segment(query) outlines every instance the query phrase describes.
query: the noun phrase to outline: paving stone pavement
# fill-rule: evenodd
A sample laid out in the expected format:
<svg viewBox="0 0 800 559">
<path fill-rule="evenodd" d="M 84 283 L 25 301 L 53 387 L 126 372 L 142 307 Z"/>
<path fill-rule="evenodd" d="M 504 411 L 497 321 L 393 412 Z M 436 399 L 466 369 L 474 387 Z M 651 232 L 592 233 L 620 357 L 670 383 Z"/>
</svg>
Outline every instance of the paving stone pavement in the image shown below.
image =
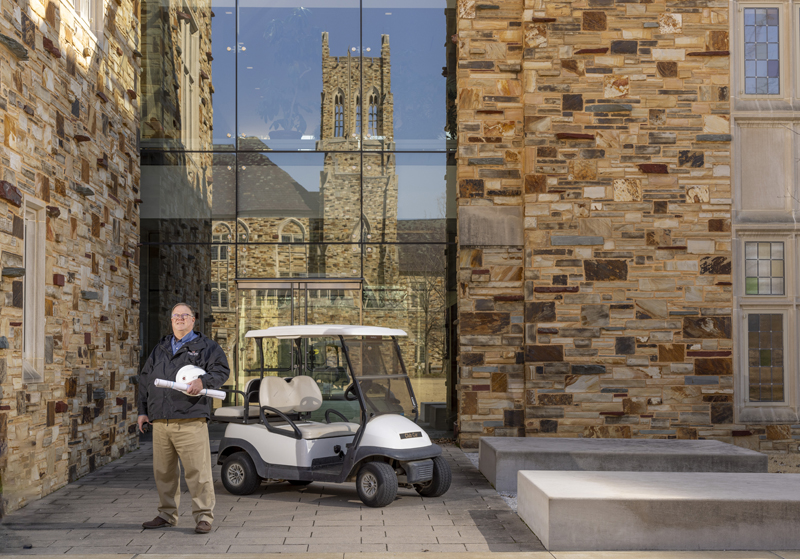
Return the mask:
<svg viewBox="0 0 800 559">
<path fill-rule="evenodd" d="M 315 553 L 333 553 L 336 558 L 347 552 L 544 552 L 543 545 L 495 491 L 459 448 L 445 445 L 444 453 L 453 470 L 453 484 L 447 494 L 437 499 L 422 498 L 415 491 L 401 488 L 395 502 L 381 510 L 362 506 L 353 484 L 314 483 L 301 489 L 285 483 L 267 483 L 251 496 L 238 497 L 228 494 L 221 485 L 219 467 L 213 468 L 217 501 L 212 533 L 205 535 L 195 534 L 189 495 L 184 483 L 180 509 L 181 519 L 178 527 L 158 530 L 142 530 L 141 523 L 156 516 L 158 502 L 152 472 L 152 444 L 143 442 L 139 449 L 5 518 L 0 525 L 0 554 L 30 555 L 61 554 L 78 555 L 125 554 L 129 557 L 139 554 Z"/>
</svg>

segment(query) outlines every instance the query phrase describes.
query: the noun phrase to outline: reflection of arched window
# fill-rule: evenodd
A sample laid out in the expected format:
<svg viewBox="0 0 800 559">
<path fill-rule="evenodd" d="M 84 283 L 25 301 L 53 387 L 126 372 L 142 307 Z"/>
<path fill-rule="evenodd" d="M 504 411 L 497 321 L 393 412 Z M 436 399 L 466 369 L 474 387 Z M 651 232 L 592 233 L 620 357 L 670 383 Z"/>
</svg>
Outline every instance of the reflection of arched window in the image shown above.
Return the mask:
<svg viewBox="0 0 800 559">
<path fill-rule="evenodd" d="M 295 219 L 288 219 L 281 224 L 278 229 L 278 233 L 281 244 L 278 246 L 277 273 L 278 277 L 303 277 L 307 276 L 307 263 L 306 246 L 304 245 L 306 234 L 305 228 L 300 222 Z"/>
<path fill-rule="evenodd" d="M 249 228 L 247 226 L 241 219 L 237 220 L 238 242 L 243 243 L 248 242 L 250 234 Z"/>
<path fill-rule="evenodd" d="M 335 123 L 334 137 L 344 137 L 344 96 L 342 92 L 338 91 L 334 98 L 335 112 L 334 110 Z"/>
<path fill-rule="evenodd" d="M 228 309 L 230 304 L 228 284 L 229 286 L 230 247 L 227 243 L 231 243 L 233 240 L 231 228 L 227 223 L 217 223 L 212 230 L 211 265 L 211 301 L 212 307 Z"/>
<path fill-rule="evenodd" d="M 369 98 L 369 111 L 368 134 L 369 137 L 375 137 L 379 135 L 378 128 L 378 111 L 379 95 L 374 89 Z"/>
<path fill-rule="evenodd" d="M 360 96 L 356 96 L 356 135 L 360 137 L 362 130 L 362 112 L 361 101 Z"/>
</svg>

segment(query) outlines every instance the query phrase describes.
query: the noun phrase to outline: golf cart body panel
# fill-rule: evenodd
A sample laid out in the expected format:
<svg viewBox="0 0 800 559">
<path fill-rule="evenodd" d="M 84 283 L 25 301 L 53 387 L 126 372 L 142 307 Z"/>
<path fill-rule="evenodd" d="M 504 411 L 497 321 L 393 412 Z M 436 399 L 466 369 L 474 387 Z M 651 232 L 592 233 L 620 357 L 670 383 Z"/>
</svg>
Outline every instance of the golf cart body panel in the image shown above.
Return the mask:
<svg viewBox="0 0 800 559">
<path fill-rule="evenodd" d="M 266 464 L 278 464 L 301 468 L 310 468 L 321 460 L 333 461 L 334 457 L 341 462 L 333 447 L 346 448 L 346 444 L 351 443 L 355 435 L 349 434 L 337 437 L 329 437 L 311 440 L 298 440 L 288 437 L 270 437 L 264 425 L 247 425 L 231 424 L 219 446 L 219 453 L 220 459 L 224 456 L 228 447 L 246 447 L 240 443 L 245 442 L 257 453 L 252 458 L 258 458 Z"/>
<path fill-rule="evenodd" d="M 235 413 L 221 415 L 236 418 L 229 421 L 218 451 L 218 463 L 223 465 L 223 485 L 233 494 L 250 494 L 262 479 L 285 480 L 297 485 L 318 481 L 341 482 L 354 479 L 362 501 L 369 506 L 385 506 L 393 500 L 399 484 L 413 487 L 424 496 L 439 496 L 449 488 L 451 475 L 441 450 L 417 424 L 418 407 L 396 337 L 407 335 L 403 330 L 355 325 L 280 326 L 246 333 L 257 343 L 262 360 L 260 379 L 243 393 L 245 405 Z M 291 377 L 264 376 L 263 338 L 294 340 L 300 359 L 293 362 Z M 343 393 L 333 394 L 329 390 L 333 380 L 351 383 Z M 319 419 L 325 398 L 319 384 L 326 390 L 329 407 L 324 413 L 324 422 L 311 420 L 312 415 Z M 351 415 L 354 411 L 345 405 L 358 403 L 358 424 Z M 252 408 L 258 409 L 258 419 L 254 420 Z M 323 338 L 322 343 L 307 338 Z M 310 376 L 321 371 L 322 376 Z"/>
<path fill-rule="evenodd" d="M 403 450 L 430 446 L 432 442 L 426 432 L 415 423 L 406 417 L 394 415 L 381 415 L 375 417 L 367 423 L 364 433 L 360 442 L 360 446 L 375 447 L 385 446 L 387 439 L 392 441 L 391 449 Z"/>
</svg>

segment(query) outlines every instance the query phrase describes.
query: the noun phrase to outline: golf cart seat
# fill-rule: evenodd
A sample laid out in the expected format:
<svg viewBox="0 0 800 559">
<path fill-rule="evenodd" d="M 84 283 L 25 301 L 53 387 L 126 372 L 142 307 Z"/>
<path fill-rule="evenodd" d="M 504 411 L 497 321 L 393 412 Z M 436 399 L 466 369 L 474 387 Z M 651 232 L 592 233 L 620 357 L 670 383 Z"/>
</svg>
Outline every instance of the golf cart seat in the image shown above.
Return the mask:
<svg viewBox="0 0 800 559">
<path fill-rule="evenodd" d="M 283 414 L 308 413 L 318 410 L 321 406 L 323 401 L 321 392 L 315 380 L 308 376 L 297 376 L 290 379 L 275 377 L 263 377 L 259 392 L 259 400 L 260 406 L 266 406 L 274 409 Z M 274 432 L 297 438 L 296 428 L 299 432 L 302 439 L 316 439 L 343 436 L 355 434 L 361 425 L 356 423 L 344 422 L 323 423 L 308 421 L 289 421 L 284 424 L 277 424 L 271 423 L 267 428 Z"/>
<path fill-rule="evenodd" d="M 250 404 L 248 412 L 248 418 L 255 419 L 259 417 L 258 397 L 261 378 L 257 379 L 252 379 L 247 382 L 244 393 L 247 400 Z M 246 405 L 240 406 L 231 406 L 221 407 L 214 410 L 214 418 L 223 421 L 240 420 L 244 419 Z"/>
</svg>

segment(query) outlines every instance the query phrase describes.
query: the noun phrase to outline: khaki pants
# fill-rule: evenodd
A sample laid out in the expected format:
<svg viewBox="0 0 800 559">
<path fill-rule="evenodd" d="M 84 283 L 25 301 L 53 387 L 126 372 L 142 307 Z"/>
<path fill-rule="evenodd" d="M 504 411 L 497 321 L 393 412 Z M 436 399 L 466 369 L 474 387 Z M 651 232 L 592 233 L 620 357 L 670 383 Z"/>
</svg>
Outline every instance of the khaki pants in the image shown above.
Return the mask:
<svg viewBox="0 0 800 559">
<path fill-rule="evenodd" d="M 153 459 L 154 475 L 159 497 L 159 516 L 174 525 L 178 523 L 178 512 L 180 497 L 180 465 L 182 464 L 187 485 L 192 498 L 192 513 L 196 524 L 202 521 L 213 523 L 213 510 L 215 503 L 215 495 L 213 485 L 209 437 L 206 419 L 201 418 L 193 419 L 157 420 L 153 422 Z"/>
</svg>

